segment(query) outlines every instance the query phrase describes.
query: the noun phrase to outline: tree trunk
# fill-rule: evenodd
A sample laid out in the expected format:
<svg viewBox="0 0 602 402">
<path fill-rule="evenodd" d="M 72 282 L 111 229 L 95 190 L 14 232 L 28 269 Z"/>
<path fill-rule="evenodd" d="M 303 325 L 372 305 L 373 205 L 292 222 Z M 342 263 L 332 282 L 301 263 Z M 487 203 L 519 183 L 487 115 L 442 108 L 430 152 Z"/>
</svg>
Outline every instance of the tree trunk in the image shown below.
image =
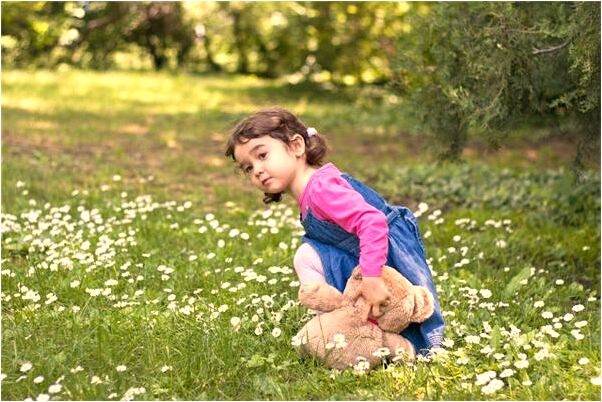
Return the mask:
<svg viewBox="0 0 602 402">
<path fill-rule="evenodd" d="M 211 44 L 209 36 L 205 33 L 204 37 L 203 38 L 203 45 L 204 49 L 205 49 L 207 62 L 209 66 L 212 71 L 221 71 L 222 69 L 220 65 L 214 61 L 213 53 L 212 52 L 210 46 Z"/>
<path fill-rule="evenodd" d="M 241 20 L 242 14 L 238 11 L 234 11 L 230 10 L 233 20 L 233 30 L 235 41 L 235 46 L 237 49 L 239 57 L 237 71 L 238 73 L 247 74 L 249 73 L 248 61 L 247 56 L 245 51 L 244 36 L 243 30 L 241 26 Z"/>
</svg>

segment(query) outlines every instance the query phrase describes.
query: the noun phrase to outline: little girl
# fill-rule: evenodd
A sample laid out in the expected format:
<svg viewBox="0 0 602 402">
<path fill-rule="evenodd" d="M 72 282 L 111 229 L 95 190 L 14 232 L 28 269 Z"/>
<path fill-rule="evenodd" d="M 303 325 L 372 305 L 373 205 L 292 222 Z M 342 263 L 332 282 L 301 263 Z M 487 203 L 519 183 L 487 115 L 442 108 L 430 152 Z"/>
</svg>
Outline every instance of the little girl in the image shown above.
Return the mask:
<svg viewBox="0 0 602 402">
<path fill-rule="evenodd" d="M 283 192 L 291 195 L 299 205 L 301 222 L 306 232 L 294 258 L 294 267 L 301 283 L 318 280 L 325 281 L 342 292 L 354 268 L 359 264 L 363 275 L 360 295 L 366 300 L 367 308 L 363 318 L 375 323 L 370 317 L 380 317 L 379 305 L 386 303 L 390 295 L 381 278 L 382 266 L 387 265 L 396 269 L 413 284 L 425 286 L 434 294 L 435 312 L 428 320 L 420 324 L 413 324 L 401 333 L 414 345 L 416 351 L 425 354 L 432 348 L 440 346 L 443 337 L 444 323 L 430 270 L 426 262 L 424 247 L 414 215 L 405 207 L 390 205 L 375 191 L 345 173 L 341 173 L 333 163 L 321 164 L 326 152 L 326 141 L 314 128 L 307 127 L 295 116 L 283 108 L 270 108 L 256 113 L 239 122 L 232 131 L 227 145 L 226 156 L 231 156 L 255 186 L 265 193 L 264 203 L 280 202 Z"/>
</svg>

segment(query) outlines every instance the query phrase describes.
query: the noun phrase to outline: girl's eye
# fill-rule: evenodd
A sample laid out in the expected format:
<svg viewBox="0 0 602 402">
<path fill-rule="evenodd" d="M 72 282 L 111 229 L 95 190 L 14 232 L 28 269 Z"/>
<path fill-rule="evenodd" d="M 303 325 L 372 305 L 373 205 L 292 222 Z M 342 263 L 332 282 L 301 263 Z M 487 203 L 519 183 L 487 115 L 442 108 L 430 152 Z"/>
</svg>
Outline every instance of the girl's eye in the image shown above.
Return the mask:
<svg viewBox="0 0 602 402">
<path fill-rule="evenodd" d="M 264 158 L 267 157 L 267 153 L 263 152 L 265 153 L 260 153 L 258 156 L 260 160 L 266 159 Z"/>
<path fill-rule="evenodd" d="M 252 168 L 251 166 L 245 166 L 247 167 L 243 167 L 243 169 L 242 169 L 245 174 L 249 174 L 251 172 Z"/>
</svg>

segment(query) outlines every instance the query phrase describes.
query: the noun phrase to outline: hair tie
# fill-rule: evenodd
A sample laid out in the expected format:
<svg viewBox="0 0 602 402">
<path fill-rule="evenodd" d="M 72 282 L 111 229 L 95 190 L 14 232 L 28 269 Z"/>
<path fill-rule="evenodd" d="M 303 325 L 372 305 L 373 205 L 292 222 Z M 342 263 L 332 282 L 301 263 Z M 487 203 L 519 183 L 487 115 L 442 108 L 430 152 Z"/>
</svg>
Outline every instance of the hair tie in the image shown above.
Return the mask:
<svg viewBox="0 0 602 402">
<path fill-rule="evenodd" d="M 308 137 L 312 137 L 318 134 L 317 130 L 313 127 L 308 127 L 307 129 L 307 133 Z"/>
</svg>

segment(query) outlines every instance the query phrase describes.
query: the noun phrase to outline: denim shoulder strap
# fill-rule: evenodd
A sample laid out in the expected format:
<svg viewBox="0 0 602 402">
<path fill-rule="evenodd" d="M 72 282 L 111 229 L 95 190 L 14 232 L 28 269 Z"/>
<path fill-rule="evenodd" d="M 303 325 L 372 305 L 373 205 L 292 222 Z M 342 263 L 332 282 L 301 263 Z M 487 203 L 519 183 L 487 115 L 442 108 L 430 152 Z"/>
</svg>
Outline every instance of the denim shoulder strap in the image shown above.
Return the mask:
<svg viewBox="0 0 602 402">
<path fill-rule="evenodd" d="M 340 175 L 359 193 L 360 193 L 366 202 L 386 214 L 388 211 L 388 206 L 384 199 L 374 190 L 365 184 L 354 178 L 345 172 Z"/>
</svg>

